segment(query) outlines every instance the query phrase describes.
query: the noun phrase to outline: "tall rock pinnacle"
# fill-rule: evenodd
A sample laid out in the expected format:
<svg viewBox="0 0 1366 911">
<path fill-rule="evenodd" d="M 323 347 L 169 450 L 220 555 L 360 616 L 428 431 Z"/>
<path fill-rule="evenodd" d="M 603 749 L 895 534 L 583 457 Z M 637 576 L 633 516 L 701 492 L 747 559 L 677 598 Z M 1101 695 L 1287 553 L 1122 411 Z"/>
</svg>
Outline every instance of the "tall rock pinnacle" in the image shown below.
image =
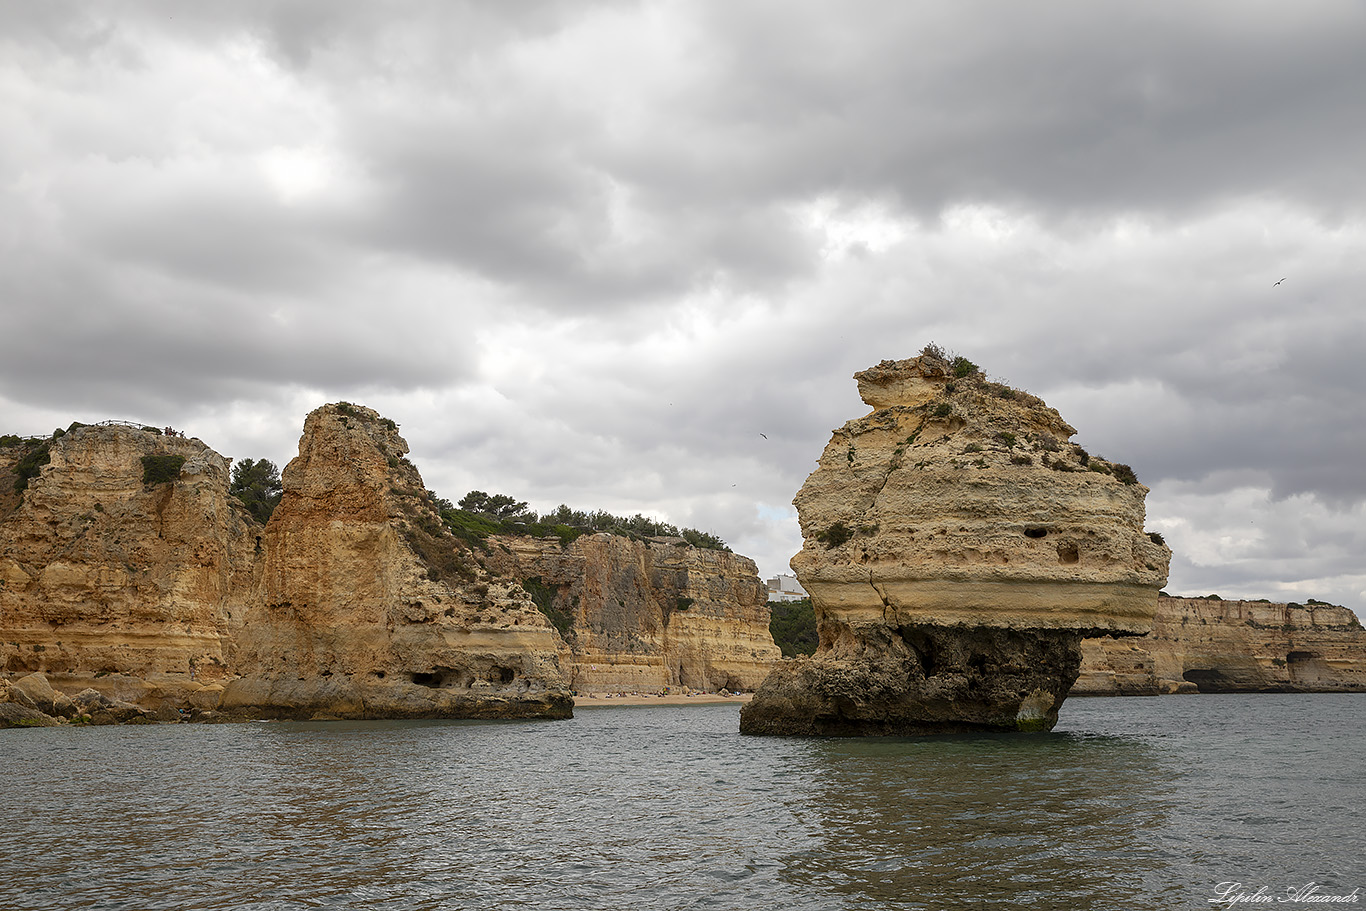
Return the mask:
<svg viewBox="0 0 1366 911">
<path fill-rule="evenodd" d="M 1171 551 L 1143 530 L 1145 488 L 1127 466 L 1093 457 L 1068 440 L 1076 431 L 1038 398 L 987 379 L 969 361 L 948 359 L 932 346 L 919 358 L 883 362 L 856 375 L 861 397 L 874 410 L 837 430 L 795 500 L 805 543 L 791 565 L 814 602 L 821 640 L 815 656 L 780 664 L 742 713 L 741 729 L 747 733 L 825 735 L 911 734 L 981 730 L 1048 730 L 1056 723 L 1058 708 L 1078 674 L 1083 636 L 1141 634 L 1151 629 L 1158 591 L 1165 582 Z"/>
</svg>

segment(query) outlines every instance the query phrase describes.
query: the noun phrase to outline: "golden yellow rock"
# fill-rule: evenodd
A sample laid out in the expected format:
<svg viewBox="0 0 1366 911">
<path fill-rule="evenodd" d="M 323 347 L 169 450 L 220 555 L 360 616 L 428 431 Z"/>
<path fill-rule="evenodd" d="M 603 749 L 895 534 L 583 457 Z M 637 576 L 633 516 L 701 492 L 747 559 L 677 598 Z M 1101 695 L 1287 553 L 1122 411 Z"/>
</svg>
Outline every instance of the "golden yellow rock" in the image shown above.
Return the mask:
<svg viewBox="0 0 1366 911">
<path fill-rule="evenodd" d="M 846 616 L 896 623 L 974 624 L 983 620 L 994 626 L 1145 632 L 1150 628 L 1158 590 L 1165 581 L 1170 551 L 1143 532 L 1145 486 L 1126 482 L 1128 469 L 1090 456 L 1068 441 L 1076 431 L 1036 397 L 973 376 L 954 378 L 919 359 L 884 363 L 857 375 L 861 393 L 875 410 L 837 430 L 813 473 L 796 497 L 805 546 L 791 563 L 804 587 L 819 603 Z"/>
<path fill-rule="evenodd" d="M 501 575 L 522 580 L 551 615 L 561 618 L 560 629 L 566 643 L 561 659 L 576 694 L 631 692 L 658 693 L 679 687 L 708 691 L 752 691 L 761 683 L 780 654 L 770 635 L 766 591 L 751 559 L 724 551 L 692 547 L 681 539 L 634 540 L 607 534 L 582 535 L 565 546 L 557 538 L 499 537 L 491 540 L 490 566 Z"/>
<path fill-rule="evenodd" d="M 1350 609 L 1324 604 L 1304 605 L 1255 601 L 1162 597 L 1159 601 L 1152 632 L 1142 637 L 1119 639 L 1089 639 L 1083 642 L 1083 660 L 1079 677 L 1071 692 L 1075 695 L 1150 695 L 1184 692 L 1366 692 L 1366 632 Z"/>
<path fill-rule="evenodd" d="M 1069 441 L 1075 430 L 1038 398 L 998 383 L 928 350 L 920 358 L 884 362 L 856 375 L 861 396 L 873 411 L 835 431 L 815 470 L 795 498 L 805 545 L 790 565 L 814 601 L 821 642 L 814 658 L 781 664 L 742 714 L 742 730 L 755 733 L 873 734 L 963 730 L 1048 729 L 1078 670 L 1082 635 L 1138 634 L 1150 630 L 1158 592 L 1165 580 L 1171 551 L 1143 530 L 1145 489 L 1127 466 L 1091 456 Z"/>
<path fill-rule="evenodd" d="M 567 717 L 573 705 L 559 665 L 559 637 L 518 584 L 489 575 L 441 525 L 395 426 L 369 409 L 342 403 L 310 414 L 297 458 L 285 469 L 285 499 L 265 528 L 228 491 L 228 462 L 201 442 L 132 426 L 79 427 L 50 441 L 27 441 L 0 454 L 0 483 L 12 492 L 25 464 L 39 469 L 19 496 L 7 495 L 0 504 L 0 655 L 7 674 L 44 673 L 54 688 L 70 695 L 91 688 L 107 698 L 146 707 L 286 717 L 521 716 Z"/>
<path fill-rule="evenodd" d="M 234 639 L 230 662 L 242 677 L 228 683 L 220 704 L 224 710 L 269 715 L 359 717 L 447 716 L 456 717 L 569 716 L 573 704 L 558 663 L 558 640 L 553 628 L 520 587 L 489 575 L 442 526 L 394 423 L 365 407 L 343 403 L 321 407 L 307 417 L 298 455 L 281 474 L 285 493 L 263 533 L 264 566 L 259 591 Z"/>
<path fill-rule="evenodd" d="M 49 460 L 0 525 L 0 660 L 8 672 L 42 671 L 61 689 L 75 693 L 100 676 L 118 672 L 140 676 L 188 676 L 194 667 L 202 678 L 218 678 L 226 672 L 222 642 L 230 624 L 244 612 L 255 573 L 255 531 L 243 507 L 228 494 L 228 462 L 200 441 L 130 426 L 79 426 L 54 440 L 28 447 L 46 446 Z M 144 483 L 144 458 L 183 460 L 168 481 Z"/>
</svg>

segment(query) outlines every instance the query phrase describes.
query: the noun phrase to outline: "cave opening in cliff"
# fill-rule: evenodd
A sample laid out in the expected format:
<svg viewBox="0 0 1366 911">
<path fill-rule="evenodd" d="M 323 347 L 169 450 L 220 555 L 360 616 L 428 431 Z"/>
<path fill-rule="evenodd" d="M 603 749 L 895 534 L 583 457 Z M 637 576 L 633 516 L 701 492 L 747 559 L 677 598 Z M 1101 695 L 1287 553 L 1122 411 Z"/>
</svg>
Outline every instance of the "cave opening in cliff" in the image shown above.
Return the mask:
<svg viewBox="0 0 1366 911">
<path fill-rule="evenodd" d="M 1214 669 L 1191 669 L 1183 672 L 1183 679 L 1194 684 L 1200 693 L 1220 693 L 1237 692 L 1238 688 L 1223 674 L 1219 671 Z"/>
<path fill-rule="evenodd" d="M 434 672 L 415 672 L 411 674 L 411 681 L 417 685 L 434 688 L 441 686 L 443 678 L 442 674 Z"/>
<path fill-rule="evenodd" d="M 1040 527 L 1031 527 L 1024 529 L 1024 535 L 1029 538 L 1036 539 L 1041 539 L 1047 535 L 1047 529 Z"/>
</svg>

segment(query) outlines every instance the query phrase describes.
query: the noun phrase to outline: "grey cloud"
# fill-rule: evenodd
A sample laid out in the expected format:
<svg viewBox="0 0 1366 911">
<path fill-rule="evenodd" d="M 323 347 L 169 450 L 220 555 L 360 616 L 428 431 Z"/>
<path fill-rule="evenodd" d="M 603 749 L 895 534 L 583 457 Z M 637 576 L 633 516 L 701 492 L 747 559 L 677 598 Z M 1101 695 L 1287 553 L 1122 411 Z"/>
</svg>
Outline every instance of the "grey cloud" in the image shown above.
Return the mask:
<svg viewBox="0 0 1366 911">
<path fill-rule="evenodd" d="M 763 517 L 788 504 L 834 428 L 863 412 L 849 375 L 885 357 L 907 357 L 936 340 L 1059 407 L 1090 449 L 1129 463 L 1156 489 L 1149 509 L 1164 521 L 1189 508 L 1192 546 L 1220 525 L 1219 510 L 1164 497 L 1178 480 L 1214 495 L 1251 485 L 1273 495 L 1248 522 L 1303 494 L 1329 511 L 1314 531 L 1268 535 L 1261 569 L 1178 563 L 1177 582 L 1245 579 L 1249 585 L 1352 577 L 1351 524 L 1366 491 L 1356 460 L 1366 427 L 1357 251 L 1364 197 L 1359 89 L 1366 75 L 1364 14 L 1355 3 L 1215 3 L 1180 7 L 1107 3 L 1019 4 L 356 4 L 330 2 L 173 5 L 0 4 L 0 190 L 1 400 L 62 410 L 193 412 L 252 444 L 288 453 L 299 435 L 294 393 L 392 402 L 431 485 L 447 496 L 496 487 L 543 505 L 662 510 L 755 548 L 766 573 L 785 568 L 794 528 Z M 590 77 L 543 63 L 565 41 L 612 68 L 614 48 L 598 29 L 603 11 L 627 23 L 663 22 L 677 52 L 667 72 L 609 72 L 631 115 L 623 121 Z M 256 161 L 271 147 L 320 147 L 337 166 L 333 185 L 295 207 L 275 198 Z M 830 260 L 822 227 L 797 217 L 816 199 L 852 223 L 868 207 L 906 233 L 884 253 L 857 237 Z M 1002 233 L 960 222 L 979 204 L 1006 222 Z M 257 402 L 271 424 L 239 428 Z M 239 82 L 227 49 L 248 55 Z"/>
<path fill-rule="evenodd" d="M 909 207 L 930 214 L 959 199 L 1025 205 L 1047 212 L 1182 211 L 1245 194 L 1296 196 L 1331 214 L 1361 193 L 1363 179 L 1345 150 L 1361 147 L 1365 129 L 1355 91 L 1366 67 L 1359 9 L 1325 3 L 1296 18 L 1269 4 L 1206 5 L 1198 10 L 1074 3 L 1032 8 L 998 4 L 937 7 L 807 7 L 789 16 L 772 7 L 714 8 L 711 25 L 725 49 L 702 116 L 715 132 L 744 129 L 774 143 L 754 150 L 752 161 L 776 161 L 793 188 L 839 185 L 858 195 L 893 193 Z"/>
</svg>

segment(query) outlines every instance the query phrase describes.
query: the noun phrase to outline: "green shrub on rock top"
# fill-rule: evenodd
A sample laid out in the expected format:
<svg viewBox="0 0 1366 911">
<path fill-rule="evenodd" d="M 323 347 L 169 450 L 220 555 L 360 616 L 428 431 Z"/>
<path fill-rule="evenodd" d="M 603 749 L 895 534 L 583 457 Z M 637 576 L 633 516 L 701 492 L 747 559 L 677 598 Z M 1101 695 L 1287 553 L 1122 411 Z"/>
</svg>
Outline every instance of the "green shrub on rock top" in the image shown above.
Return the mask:
<svg viewBox="0 0 1366 911">
<path fill-rule="evenodd" d="M 955 378 L 965 378 L 976 374 L 980 372 L 979 366 L 965 357 L 958 355 L 953 358 L 951 364 L 953 374 Z"/>
<path fill-rule="evenodd" d="M 1123 483 L 1127 485 L 1133 485 L 1139 482 L 1132 468 L 1126 464 L 1118 463 L 1113 463 L 1111 467 L 1113 475 Z"/>
<path fill-rule="evenodd" d="M 141 462 L 143 469 L 143 483 L 150 486 L 165 483 L 177 479 L 181 469 L 186 460 L 184 456 L 165 454 L 160 455 L 149 455 L 141 457 Z"/>
</svg>

